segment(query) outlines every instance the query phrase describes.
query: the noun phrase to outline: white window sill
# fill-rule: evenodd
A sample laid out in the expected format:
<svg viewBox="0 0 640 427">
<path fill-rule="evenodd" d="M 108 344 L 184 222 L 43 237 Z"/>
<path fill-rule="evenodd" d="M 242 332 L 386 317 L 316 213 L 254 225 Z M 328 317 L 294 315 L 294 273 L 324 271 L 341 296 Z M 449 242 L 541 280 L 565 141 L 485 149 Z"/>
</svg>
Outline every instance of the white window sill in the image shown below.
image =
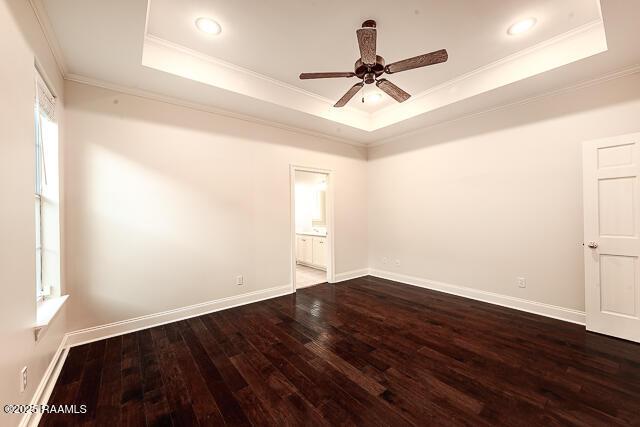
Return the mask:
<svg viewBox="0 0 640 427">
<path fill-rule="evenodd" d="M 42 331 L 48 326 L 60 310 L 68 298 L 68 295 L 58 297 L 50 298 L 37 302 L 37 317 L 34 329 L 36 342 L 40 336 Z"/>
</svg>

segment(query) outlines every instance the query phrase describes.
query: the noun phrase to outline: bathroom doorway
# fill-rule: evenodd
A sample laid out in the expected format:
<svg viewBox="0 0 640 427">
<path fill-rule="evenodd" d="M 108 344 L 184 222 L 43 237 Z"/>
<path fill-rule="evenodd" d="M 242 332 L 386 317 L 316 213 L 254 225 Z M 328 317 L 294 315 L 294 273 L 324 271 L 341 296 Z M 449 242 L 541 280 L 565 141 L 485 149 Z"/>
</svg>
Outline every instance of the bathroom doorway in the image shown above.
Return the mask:
<svg viewBox="0 0 640 427">
<path fill-rule="evenodd" d="M 306 167 L 291 166 L 292 246 L 292 279 L 294 290 L 332 281 L 333 273 L 333 238 L 332 227 L 333 223 L 332 204 L 331 172 L 326 170 Z"/>
</svg>

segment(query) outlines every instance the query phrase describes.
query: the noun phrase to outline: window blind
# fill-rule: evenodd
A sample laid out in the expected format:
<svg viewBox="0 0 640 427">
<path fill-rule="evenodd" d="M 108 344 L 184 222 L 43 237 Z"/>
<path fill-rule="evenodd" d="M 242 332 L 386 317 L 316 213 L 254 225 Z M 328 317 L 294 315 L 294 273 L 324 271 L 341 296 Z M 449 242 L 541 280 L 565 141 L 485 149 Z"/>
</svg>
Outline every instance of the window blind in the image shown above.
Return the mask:
<svg viewBox="0 0 640 427">
<path fill-rule="evenodd" d="M 36 105 L 39 113 L 44 115 L 51 121 L 55 121 L 55 96 L 52 94 L 47 85 L 38 72 L 37 74 L 36 83 Z"/>
</svg>

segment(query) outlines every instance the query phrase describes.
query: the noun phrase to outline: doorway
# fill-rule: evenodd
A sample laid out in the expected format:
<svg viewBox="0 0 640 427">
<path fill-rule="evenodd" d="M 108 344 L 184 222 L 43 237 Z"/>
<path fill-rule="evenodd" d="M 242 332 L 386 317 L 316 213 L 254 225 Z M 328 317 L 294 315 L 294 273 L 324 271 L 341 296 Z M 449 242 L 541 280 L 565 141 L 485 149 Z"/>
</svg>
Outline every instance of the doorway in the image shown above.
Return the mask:
<svg viewBox="0 0 640 427">
<path fill-rule="evenodd" d="M 331 171 L 322 169 L 296 166 L 291 166 L 291 231 L 292 253 L 291 259 L 293 291 L 322 283 L 333 282 L 333 200 Z"/>
</svg>

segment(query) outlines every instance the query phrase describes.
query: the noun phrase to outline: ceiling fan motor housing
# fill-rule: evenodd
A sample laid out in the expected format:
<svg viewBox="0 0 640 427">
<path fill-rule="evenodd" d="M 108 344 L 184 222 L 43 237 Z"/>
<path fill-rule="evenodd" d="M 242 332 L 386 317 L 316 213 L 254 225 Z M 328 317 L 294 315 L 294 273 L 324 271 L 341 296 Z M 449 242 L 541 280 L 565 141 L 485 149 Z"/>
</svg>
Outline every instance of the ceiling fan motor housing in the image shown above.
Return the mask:
<svg viewBox="0 0 640 427">
<path fill-rule="evenodd" d="M 373 83 L 376 77 L 377 78 L 383 74 L 385 69 L 385 61 L 383 57 L 376 55 L 376 64 L 372 65 L 365 65 L 360 58 L 355 63 L 354 68 L 354 72 L 358 78 L 363 80 L 367 84 Z"/>
<path fill-rule="evenodd" d="M 363 22 L 362 27 L 363 28 L 376 28 L 376 24 L 377 25 L 375 20 L 367 20 Z"/>
</svg>

